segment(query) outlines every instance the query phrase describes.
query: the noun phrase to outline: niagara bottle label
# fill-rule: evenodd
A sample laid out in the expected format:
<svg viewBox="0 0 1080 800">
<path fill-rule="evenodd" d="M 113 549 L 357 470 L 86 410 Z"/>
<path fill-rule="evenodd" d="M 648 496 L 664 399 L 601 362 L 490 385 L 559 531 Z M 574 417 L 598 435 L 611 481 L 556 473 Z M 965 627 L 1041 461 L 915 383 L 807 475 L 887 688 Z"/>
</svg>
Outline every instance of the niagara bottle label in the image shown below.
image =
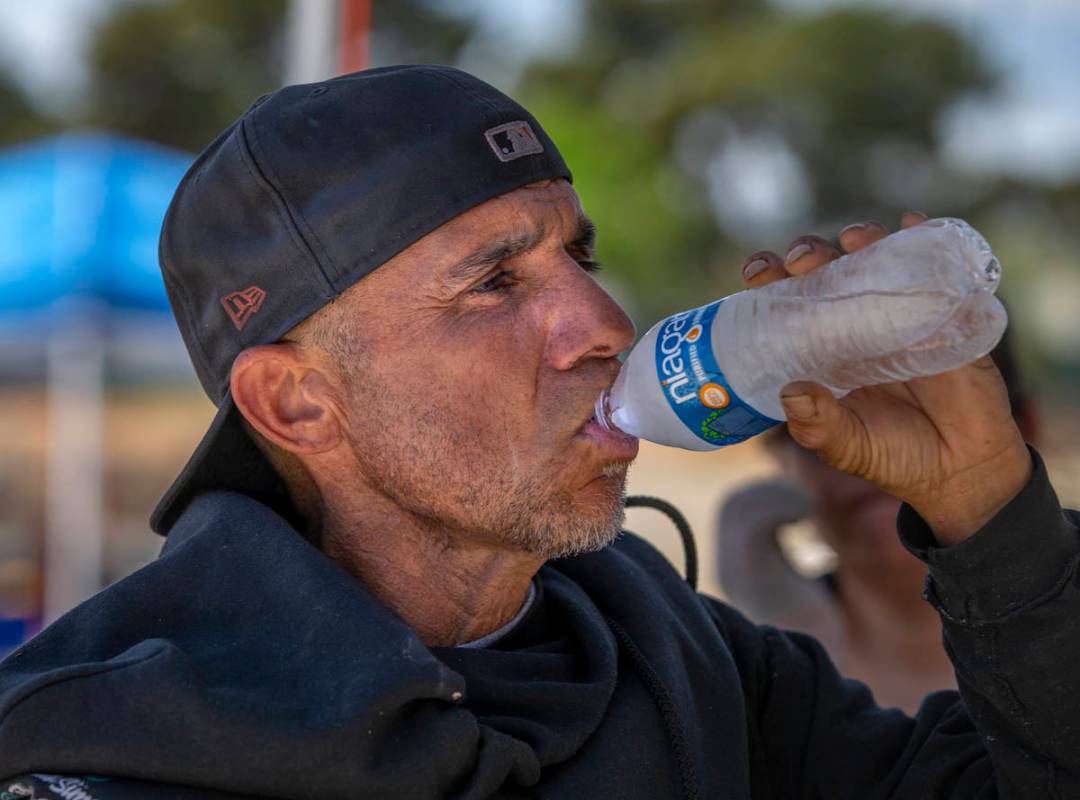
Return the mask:
<svg viewBox="0 0 1080 800">
<path fill-rule="evenodd" d="M 763 416 L 735 394 L 718 365 L 712 351 L 712 326 L 717 312 L 724 299 L 711 304 L 674 315 L 663 322 L 656 338 L 656 358 L 657 374 L 668 403 L 679 418 L 696 436 L 709 443 L 719 446 L 739 443 L 777 424 L 778 420 Z"/>
</svg>

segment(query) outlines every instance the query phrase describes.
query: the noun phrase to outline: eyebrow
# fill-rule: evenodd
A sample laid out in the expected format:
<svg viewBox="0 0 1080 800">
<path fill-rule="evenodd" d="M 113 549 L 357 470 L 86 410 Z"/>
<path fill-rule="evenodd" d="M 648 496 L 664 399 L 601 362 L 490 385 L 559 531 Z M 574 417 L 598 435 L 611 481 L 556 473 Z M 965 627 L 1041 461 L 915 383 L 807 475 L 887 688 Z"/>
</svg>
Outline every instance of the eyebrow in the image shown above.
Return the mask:
<svg viewBox="0 0 1080 800">
<path fill-rule="evenodd" d="M 546 227 L 540 226 L 526 233 L 490 242 L 475 250 L 454 264 L 447 271 L 447 277 L 454 282 L 464 282 L 484 273 L 494 265 L 502 261 L 532 250 L 542 242 L 546 235 Z M 578 217 L 574 238 L 566 245 L 591 252 L 596 239 L 596 226 L 588 217 L 583 214 Z"/>
</svg>

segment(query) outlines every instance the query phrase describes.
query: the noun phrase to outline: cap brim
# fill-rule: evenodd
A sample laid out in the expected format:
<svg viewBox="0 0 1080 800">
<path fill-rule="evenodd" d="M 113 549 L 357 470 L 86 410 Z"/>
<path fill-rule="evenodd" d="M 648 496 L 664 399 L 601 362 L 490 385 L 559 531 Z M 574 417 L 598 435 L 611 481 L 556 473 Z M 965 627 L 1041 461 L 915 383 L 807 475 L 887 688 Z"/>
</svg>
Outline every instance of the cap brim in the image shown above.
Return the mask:
<svg viewBox="0 0 1080 800">
<path fill-rule="evenodd" d="M 167 535 L 188 504 L 199 494 L 213 490 L 235 491 L 268 501 L 276 507 L 288 502 L 285 488 L 276 472 L 245 431 L 241 421 L 241 416 L 230 395 L 226 394 L 211 425 L 180 474 L 162 497 L 150 517 L 151 528 L 158 534 Z"/>
</svg>

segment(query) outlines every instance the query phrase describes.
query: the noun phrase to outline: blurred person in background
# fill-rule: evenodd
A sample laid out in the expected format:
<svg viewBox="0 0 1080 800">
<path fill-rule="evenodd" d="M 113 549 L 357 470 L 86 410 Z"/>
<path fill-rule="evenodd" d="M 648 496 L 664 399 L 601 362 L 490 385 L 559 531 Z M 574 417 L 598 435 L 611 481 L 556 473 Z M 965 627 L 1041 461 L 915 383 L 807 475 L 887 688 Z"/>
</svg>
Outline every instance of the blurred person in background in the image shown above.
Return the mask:
<svg viewBox="0 0 1080 800">
<path fill-rule="evenodd" d="M 756 622 L 808 633 L 823 643 L 841 674 L 867 683 L 879 704 L 914 714 L 928 692 L 957 686 L 953 667 L 942 644 L 940 623 L 934 608 L 921 597 L 927 566 L 905 548 L 896 534 L 896 520 L 902 503 L 866 481 L 835 469 L 795 442 L 782 424 L 763 436 L 763 442 L 781 470 L 782 477 L 753 483 L 728 496 L 719 510 L 717 532 L 720 583 L 729 601 Z M 1038 418 L 1034 404 L 1022 381 L 1007 331 L 990 355 L 1004 378 L 1013 418 L 1025 441 L 1037 444 Z M 781 543 L 783 526 L 811 519 L 819 539 L 835 553 L 834 569 L 816 578 L 805 576 L 795 568 Z"/>
<path fill-rule="evenodd" d="M 727 605 L 698 593 L 645 540 L 620 534 L 626 473 L 638 440 L 600 427 L 592 416 L 597 394 L 611 385 L 635 333 L 629 318 L 594 279 L 594 232 L 556 145 L 526 109 L 472 75 L 445 66 L 383 67 L 266 95 L 206 148 L 179 186 L 163 226 L 160 260 L 175 316 L 204 389 L 220 409 L 202 442 L 150 520 L 167 541 L 159 558 L 62 617 L 0 664 L 0 792 L 96 800 L 131 798 L 553 798 L 1048 797 L 1080 794 L 1076 659 L 1080 656 L 1079 515 L 1061 510 L 1041 460 L 1016 429 L 1000 374 L 988 357 L 941 375 L 855 391 L 839 401 L 817 383 L 790 383 L 781 394 L 792 437 L 830 462 L 903 499 L 899 532 L 927 564 L 963 692 L 932 695 L 914 718 L 876 707 L 865 687 L 841 678 L 813 638 L 755 626 Z M 816 269 L 838 254 L 816 237 L 801 237 L 798 259 L 759 252 L 749 288 Z M 863 227 L 839 240 L 849 253 L 868 245 L 878 232 Z"/>
</svg>

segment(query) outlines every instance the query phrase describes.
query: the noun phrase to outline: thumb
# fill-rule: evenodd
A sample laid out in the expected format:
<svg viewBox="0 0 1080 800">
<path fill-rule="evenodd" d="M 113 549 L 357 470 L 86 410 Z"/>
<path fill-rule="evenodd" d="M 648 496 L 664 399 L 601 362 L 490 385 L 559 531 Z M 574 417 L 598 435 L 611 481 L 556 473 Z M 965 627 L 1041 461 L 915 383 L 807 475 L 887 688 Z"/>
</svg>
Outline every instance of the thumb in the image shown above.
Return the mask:
<svg viewBox="0 0 1080 800">
<path fill-rule="evenodd" d="M 781 390 L 780 398 L 787 420 L 789 433 L 800 446 L 817 452 L 828 463 L 844 471 L 855 471 L 861 459 L 857 456 L 861 450 L 864 434 L 861 424 L 853 413 L 842 405 L 825 387 L 809 381 L 799 381 L 785 385 Z"/>
</svg>

